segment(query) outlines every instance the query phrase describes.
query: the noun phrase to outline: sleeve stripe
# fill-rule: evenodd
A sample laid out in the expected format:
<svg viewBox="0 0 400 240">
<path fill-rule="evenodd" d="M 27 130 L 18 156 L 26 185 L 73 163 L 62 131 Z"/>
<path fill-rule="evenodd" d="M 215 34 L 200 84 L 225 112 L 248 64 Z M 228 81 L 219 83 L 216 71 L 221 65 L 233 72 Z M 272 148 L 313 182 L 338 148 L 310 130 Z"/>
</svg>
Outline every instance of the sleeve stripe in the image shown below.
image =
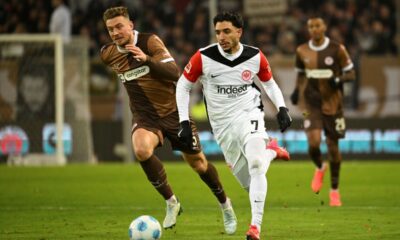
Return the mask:
<svg viewBox="0 0 400 240">
<path fill-rule="evenodd" d="M 174 61 L 175 60 L 171 57 L 169 58 L 167 58 L 160 61 L 163 63 Z"/>
<path fill-rule="evenodd" d="M 295 71 L 298 72 L 302 73 L 306 71 L 304 69 L 296 68 L 295 67 Z"/>
<path fill-rule="evenodd" d="M 348 71 L 352 69 L 353 69 L 354 66 L 353 63 L 350 63 L 350 64 L 343 68 L 342 69 L 343 72 Z"/>
</svg>

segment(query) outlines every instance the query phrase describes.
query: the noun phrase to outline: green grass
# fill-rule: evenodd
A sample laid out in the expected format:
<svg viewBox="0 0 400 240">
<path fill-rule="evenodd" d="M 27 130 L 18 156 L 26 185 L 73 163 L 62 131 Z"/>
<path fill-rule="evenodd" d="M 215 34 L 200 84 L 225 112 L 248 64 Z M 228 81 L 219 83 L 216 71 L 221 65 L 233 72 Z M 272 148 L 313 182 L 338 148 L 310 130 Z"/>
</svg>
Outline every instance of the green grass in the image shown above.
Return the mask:
<svg viewBox="0 0 400 240">
<path fill-rule="evenodd" d="M 72 165 L 65 167 L 14 167 L 0 166 L 0 239 L 27 239 L 31 240 L 64 239 L 128 239 L 128 226 L 132 219 L 143 214 L 151 215 L 162 221 L 164 214 L 165 203 L 148 182 L 137 164 L 102 164 L 97 166 L 79 165 Z M 345 162 L 342 167 L 341 178 L 341 193 L 344 206 L 340 208 L 332 208 L 328 206 L 328 178 L 322 192 L 318 195 L 312 193 L 309 186 L 313 170 L 312 162 L 297 162 L 273 162 L 268 173 L 268 194 L 263 226 L 262 239 L 308 239 L 364 239 L 400 239 L 400 161 L 386 162 L 380 161 L 370 162 Z M 188 165 L 181 163 L 166 163 L 169 180 L 184 209 L 184 213 L 179 217 L 177 226 L 173 230 L 163 231 L 163 239 L 219 239 L 243 239 L 250 220 L 250 212 L 247 193 L 241 188 L 229 171 L 221 162 L 216 164 L 227 193 L 232 199 L 239 222 L 237 234 L 230 236 L 223 234 L 222 217 L 216 201 L 210 192 Z"/>
</svg>

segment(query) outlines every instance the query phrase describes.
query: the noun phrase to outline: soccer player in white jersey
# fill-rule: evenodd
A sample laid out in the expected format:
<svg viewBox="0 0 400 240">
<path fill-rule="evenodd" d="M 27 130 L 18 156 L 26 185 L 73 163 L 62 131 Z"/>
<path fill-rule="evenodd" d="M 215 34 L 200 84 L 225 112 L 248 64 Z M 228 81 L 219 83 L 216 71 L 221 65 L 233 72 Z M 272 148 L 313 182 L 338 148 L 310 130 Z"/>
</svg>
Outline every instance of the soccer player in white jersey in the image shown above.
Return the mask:
<svg viewBox="0 0 400 240">
<path fill-rule="evenodd" d="M 218 43 L 212 44 L 197 51 L 186 66 L 177 84 L 177 91 L 176 95 L 181 127 L 179 134 L 181 141 L 190 144 L 195 140 L 192 135 L 189 118 L 189 98 L 190 90 L 197 81 L 202 82 L 209 120 L 215 137 L 222 150 L 227 163 L 242 187 L 248 191 L 250 200 L 252 217 L 250 227 L 246 234 L 248 240 L 259 240 L 267 190 L 267 184 L 266 173 L 272 160 L 277 158 L 289 160 L 289 154 L 285 149 L 278 146 L 276 140 L 270 140 L 264 126 L 264 114 L 260 97 L 260 90 L 254 85 L 254 80 L 258 78 L 266 92 L 278 111 L 277 117 L 281 132 L 285 131 L 291 124 L 292 119 L 289 115 L 280 89 L 273 78 L 269 64 L 263 53 L 257 48 L 241 44 L 240 40 L 243 30 L 243 19 L 238 13 L 221 13 L 214 17 L 215 32 Z"/>
</svg>

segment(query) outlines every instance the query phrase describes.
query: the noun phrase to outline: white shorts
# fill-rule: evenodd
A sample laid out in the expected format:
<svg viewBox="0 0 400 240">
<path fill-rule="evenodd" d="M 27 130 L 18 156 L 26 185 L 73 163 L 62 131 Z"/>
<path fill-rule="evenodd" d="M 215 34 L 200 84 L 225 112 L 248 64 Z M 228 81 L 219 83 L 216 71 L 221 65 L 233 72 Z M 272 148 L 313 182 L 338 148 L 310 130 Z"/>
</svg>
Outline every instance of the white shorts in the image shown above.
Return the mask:
<svg viewBox="0 0 400 240">
<path fill-rule="evenodd" d="M 223 129 L 213 129 L 214 135 L 224 155 L 226 162 L 231 169 L 234 175 L 238 178 L 242 175 L 244 179 L 249 179 L 247 159 L 244 154 L 244 147 L 249 139 L 256 138 L 268 139 L 268 135 L 265 128 L 264 112 L 257 108 L 250 112 L 242 115 L 236 119 Z M 243 186 L 242 181 L 239 181 Z"/>
</svg>

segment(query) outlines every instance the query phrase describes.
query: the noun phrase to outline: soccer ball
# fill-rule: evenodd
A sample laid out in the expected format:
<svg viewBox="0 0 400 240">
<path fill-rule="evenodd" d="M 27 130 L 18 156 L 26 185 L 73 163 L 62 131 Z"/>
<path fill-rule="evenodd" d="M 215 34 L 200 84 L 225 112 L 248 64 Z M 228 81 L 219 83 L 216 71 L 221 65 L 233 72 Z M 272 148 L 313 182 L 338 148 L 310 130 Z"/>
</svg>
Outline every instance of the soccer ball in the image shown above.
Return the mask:
<svg viewBox="0 0 400 240">
<path fill-rule="evenodd" d="M 159 224 L 158 220 L 151 216 L 147 215 L 142 215 L 132 221 L 129 227 L 129 234 L 130 240 L 156 240 L 160 239 L 162 234 L 160 222 Z"/>
</svg>

